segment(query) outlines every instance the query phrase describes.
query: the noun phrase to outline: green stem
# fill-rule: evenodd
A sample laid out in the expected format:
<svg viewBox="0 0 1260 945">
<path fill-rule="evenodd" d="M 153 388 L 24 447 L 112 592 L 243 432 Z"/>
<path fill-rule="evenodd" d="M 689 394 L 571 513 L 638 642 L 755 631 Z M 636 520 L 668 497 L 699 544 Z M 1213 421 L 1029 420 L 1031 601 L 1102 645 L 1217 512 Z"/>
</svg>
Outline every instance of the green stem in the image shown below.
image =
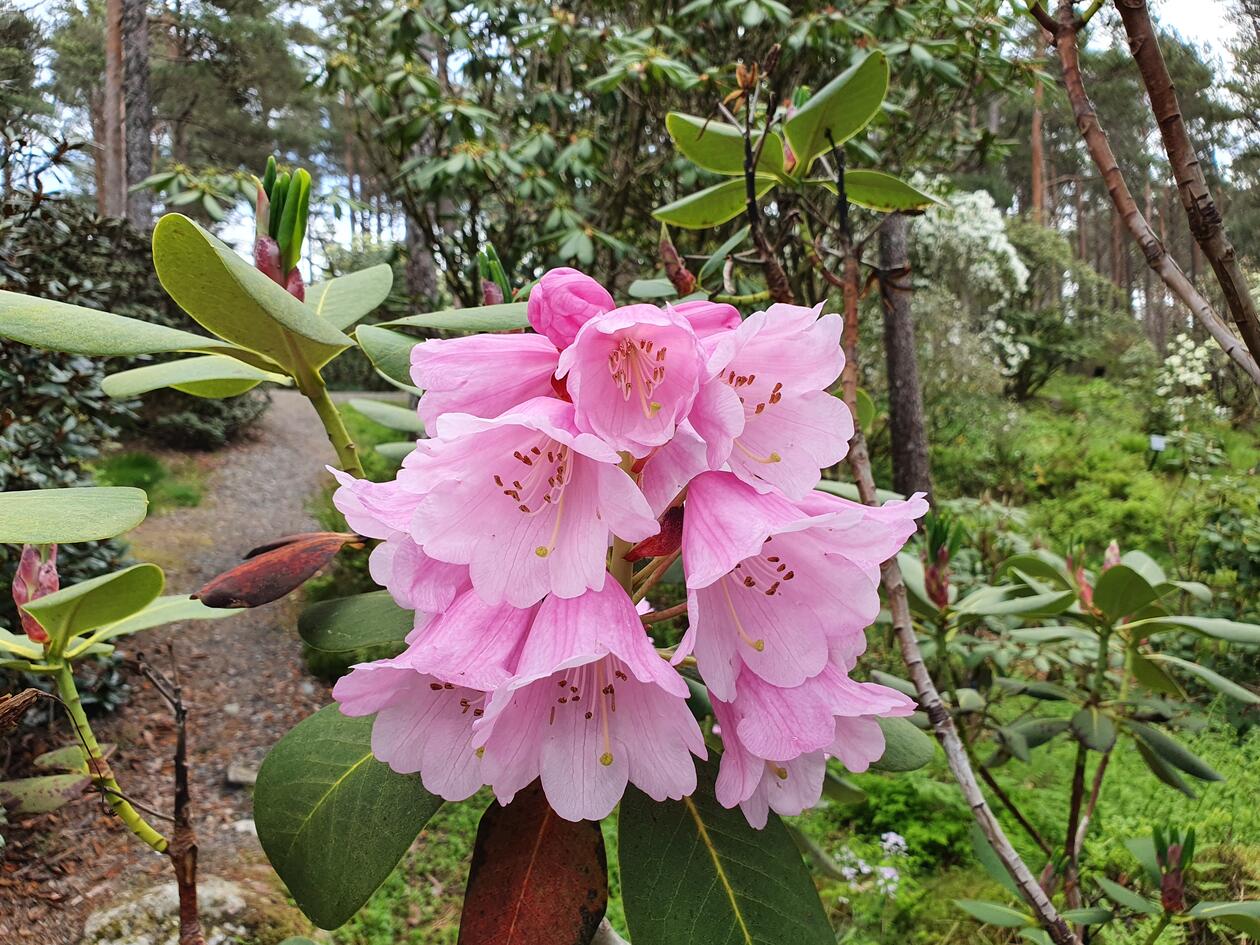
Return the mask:
<svg viewBox="0 0 1260 945">
<path fill-rule="evenodd" d="M 83 753 L 94 784 L 103 790 L 106 803 L 132 833 L 156 852 L 163 853 L 167 850 L 168 840 L 154 829 L 122 795 L 121 789 L 105 761 L 97 741 L 86 717 L 69 663 L 62 661 L 55 675 L 59 695 L 81 740 L 80 749 Z"/>
<path fill-rule="evenodd" d="M 1171 919 L 1171 915 L 1166 912 L 1161 916 L 1159 921 L 1145 940 L 1143 945 L 1153 945 L 1157 940 L 1163 931 L 1168 925 Z"/>
<path fill-rule="evenodd" d="M 742 295 L 737 295 L 717 294 L 712 297 L 712 301 L 717 302 L 738 305 L 750 304 L 769 300 L 771 297 L 769 290 L 764 290 L 758 292 Z"/>
<path fill-rule="evenodd" d="M 342 469 L 358 478 L 364 478 L 364 473 L 357 447 L 346 428 L 338 410 L 321 378 L 316 373 L 314 376 L 299 380 L 299 388 L 311 403 L 324 426 L 329 441 L 337 453 L 338 461 Z"/>
</svg>

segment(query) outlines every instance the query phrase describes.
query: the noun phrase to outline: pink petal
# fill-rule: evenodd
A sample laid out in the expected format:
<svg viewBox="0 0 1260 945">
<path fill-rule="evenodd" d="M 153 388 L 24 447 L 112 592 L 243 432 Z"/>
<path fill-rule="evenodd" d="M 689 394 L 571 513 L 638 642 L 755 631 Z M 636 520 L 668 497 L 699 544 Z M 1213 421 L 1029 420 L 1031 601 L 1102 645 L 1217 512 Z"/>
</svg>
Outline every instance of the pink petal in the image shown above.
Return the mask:
<svg viewBox="0 0 1260 945">
<path fill-rule="evenodd" d="M 700 299 L 695 299 L 676 303 L 670 306 L 673 311 L 686 318 L 697 335 L 702 338 L 722 331 L 733 330 L 741 324 L 741 317 L 739 312 L 733 305 Z"/>
<path fill-rule="evenodd" d="M 341 485 L 333 494 L 333 505 L 344 515 L 350 528 L 363 536 L 382 539 L 407 530 L 411 516 L 421 497 L 405 489 L 396 481 L 378 483 L 365 479 L 359 479 L 335 468 L 326 466 Z"/>
<path fill-rule="evenodd" d="M 855 772 L 863 772 L 883 755 L 886 745 L 882 730 L 873 718 L 857 717 L 859 718 L 839 718 L 836 722 L 836 736 L 833 742 L 827 749 L 828 754 L 836 758 L 849 770 Z"/>
<path fill-rule="evenodd" d="M 550 339 L 557 348 L 563 349 L 572 343 L 582 325 L 591 318 L 614 308 L 615 303 L 607 291 L 590 277 L 574 269 L 561 267 L 545 273 L 531 291 L 528 302 L 528 319 L 534 330 Z"/>
<path fill-rule="evenodd" d="M 505 684 L 516 670 L 518 656 L 535 613 L 535 608 L 516 608 L 506 604 L 488 605 L 472 590 L 467 590 L 444 612 L 431 621 L 400 659 L 419 671 L 468 688 L 489 691 Z"/>
<path fill-rule="evenodd" d="M 745 423 L 745 410 L 737 394 L 723 379 L 716 378 L 703 381 L 688 419 L 707 446 L 707 462 L 710 468 L 717 469 L 726 461 L 732 450 L 734 440 L 743 430 Z"/>
<path fill-rule="evenodd" d="M 385 540 L 372 551 L 369 557 L 369 573 L 375 582 L 388 590 L 400 607 L 424 613 L 440 613 L 450 606 L 458 593 L 470 586 L 467 566 L 450 564 L 430 558 L 408 536 L 396 536 Z"/>
<path fill-rule="evenodd" d="M 425 391 L 419 406 L 420 417 L 431 431 L 444 413 L 465 413 L 481 417 L 494 417 L 534 397 L 554 397 L 551 379 L 556 369 L 558 354 L 555 345 L 540 335 L 522 334 L 480 334 L 461 338 L 423 341 L 412 349 L 411 374 L 417 385 Z"/>
<path fill-rule="evenodd" d="M 643 466 L 640 478 L 640 487 L 654 517 L 659 517 L 694 477 L 710 468 L 707 462 L 705 443 L 697 436 L 689 423 L 684 420 L 671 440 L 651 453 Z"/>
<path fill-rule="evenodd" d="M 782 399 L 778 404 L 770 404 L 759 414 L 749 415 L 729 457 L 730 468 L 742 479 L 755 485 L 764 483 L 775 486 L 790 498 L 799 499 L 815 487 L 820 479 L 820 469 L 834 465 L 846 455 L 854 430 L 851 414 L 843 401 L 823 391 L 814 391 Z"/>
</svg>

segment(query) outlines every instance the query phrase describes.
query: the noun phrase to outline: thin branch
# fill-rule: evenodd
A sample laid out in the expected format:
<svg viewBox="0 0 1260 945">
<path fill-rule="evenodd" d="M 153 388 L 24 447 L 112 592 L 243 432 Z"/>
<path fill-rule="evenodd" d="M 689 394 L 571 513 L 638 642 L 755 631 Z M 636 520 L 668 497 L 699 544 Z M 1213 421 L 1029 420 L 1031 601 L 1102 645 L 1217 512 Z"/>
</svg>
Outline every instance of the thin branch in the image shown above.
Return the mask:
<svg viewBox="0 0 1260 945">
<path fill-rule="evenodd" d="M 1008 810 L 1025 832 L 1042 850 L 1048 856 L 1052 856 L 1052 849 L 1050 844 L 1031 822 L 1027 818 L 996 780 L 991 772 L 983 764 L 976 765 L 981 778 L 1007 810 Z"/>
<path fill-rule="evenodd" d="M 1145 0 L 1115 0 L 1128 37 L 1130 49 L 1146 89 L 1192 233 L 1211 265 L 1238 330 L 1253 358 L 1260 361 L 1260 318 L 1245 275 L 1226 233 L 1222 216 L 1213 198 L 1181 112 L 1179 101 L 1153 26 Z M 1093 8 L 1103 1 L 1094 0 Z"/>
<path fill-rule="evenodd" d="M 687 604 L 684 602 L 661 611 L 651 612 L 640 617 L 641 621 L 645 626 L 672 618 L 687 613 Z"/>
</svg>

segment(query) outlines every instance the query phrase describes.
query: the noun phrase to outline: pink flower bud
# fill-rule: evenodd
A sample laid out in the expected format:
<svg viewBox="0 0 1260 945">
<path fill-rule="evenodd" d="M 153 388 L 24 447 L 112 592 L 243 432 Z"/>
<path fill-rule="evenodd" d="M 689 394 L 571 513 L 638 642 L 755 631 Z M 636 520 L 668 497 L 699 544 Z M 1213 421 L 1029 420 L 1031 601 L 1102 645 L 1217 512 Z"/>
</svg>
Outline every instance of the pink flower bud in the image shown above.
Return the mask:
<svg viewBox="0 0 1260 945">
<path fill-rule="evenodd" d="M 532 327 L 562 349 L 572 343 L 582 325 L 595 316 L 612 310 L 615 306 L 611 295 L 592 278 L 571 268 L 558 268 L 546 272 L 531 291 L 527 308 L 528 319 Z"/>
<path fill-rule="evenodd" d="M 256 238 L 254 250 L 254 258 L 255 268 L 262 272 L 278 284 L 284 285 L 285 281 L 281 269 L 280 251 L 277 241 L 269 236 L 261 236 Z"/>
<path fill-rule="evenodd" d="M 288 293 L 300 301 L 304 301 L 304 283 L 299 270 L 295 268 L 289 272 L 285 283 L 285 287 Z"/>
<path fill-rule="evenodd" d="M 1117 542 L 1113 539 L 1106 549 L 1104 556 L 1104 561 L 1102 570 L 1105 571 L 1121 563 L 1121 556 L 1120 549 Z"/>
<path fill-rule="evenodd" d="M 1078 585 L 1080 599 L 1085 608 L 1093 608 L 1093 589 L 1088 579 L 1085 569 L 1082 567 L 1075 568 L 1075 578 Z"/>
<path fill-rule="evenodd" d="M 502 304 L 504 301 L 504 295 L 500 286 L 494 281 L 487 279 L 481 279 L 482 300 L 484 305 L 491 305 Z"/>
<path fill-rule="evenodd" d="M 266 238 L 270 211 L 270 199 L 261 184 L 258 184 L 256 200 L 256 239 Z"/>
<path fill-rule="evenodd" d="M 41 558 L 40 547 L 28 544 L 23 548 L 12 586 L 12 597 L 19 607 L 59 589 L 59 578 L 56 566 L 57 545 L 49 545 L 47 558 Z M 31 616 L 19 609 L 22 627 L 28 638 L 37 643 L 46 643 L 49 638 L 42 626 Z"/>
</svg>

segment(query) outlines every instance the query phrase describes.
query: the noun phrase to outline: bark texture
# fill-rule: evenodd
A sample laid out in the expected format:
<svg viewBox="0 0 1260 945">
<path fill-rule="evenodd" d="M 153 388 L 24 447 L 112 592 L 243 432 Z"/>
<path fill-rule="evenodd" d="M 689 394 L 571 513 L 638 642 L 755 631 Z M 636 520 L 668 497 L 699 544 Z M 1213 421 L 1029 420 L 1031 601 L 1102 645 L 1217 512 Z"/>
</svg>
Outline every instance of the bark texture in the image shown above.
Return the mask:
<svg viewBox="0 0 1260 945">
<path fill-rule="evenodd" d="M 153 151 L 152 140 L 153 112 L 150 91 L 148 0 L 122 0 L 123 87 L 124 91 L 126 182 L 128 189 L 126 198 L 127 218 L 139 231 L 148 232 L 152 223 L 152 194 L 146 189 L 134 190 L 129 189 L 153 174 Z"/>
<path fill-rule="evenodd" d="M 104 136 L 103 143 L 104 171 L 104 212 L 106 216 L 121 217 L 126 216 L 126 165 L 124 137 L 122 20 L 124 0 L 107 0 L 105 22 L 105 79 L 102 128 Z"/>
<path fill-rule="evenodd" d="M 912 288 L 908 246 L 910 222 L 903 214 L 894 214 L 881 226 L 879 241 L 880 262 L 878 279 L 883 311 L 886 361 L 889 390 L 890 429 L 892 444 L 893 484 L 896 491 L 906 495 L 921 491 L 931 494 L 931 477 L 912 310 Z"/>
</svg>

